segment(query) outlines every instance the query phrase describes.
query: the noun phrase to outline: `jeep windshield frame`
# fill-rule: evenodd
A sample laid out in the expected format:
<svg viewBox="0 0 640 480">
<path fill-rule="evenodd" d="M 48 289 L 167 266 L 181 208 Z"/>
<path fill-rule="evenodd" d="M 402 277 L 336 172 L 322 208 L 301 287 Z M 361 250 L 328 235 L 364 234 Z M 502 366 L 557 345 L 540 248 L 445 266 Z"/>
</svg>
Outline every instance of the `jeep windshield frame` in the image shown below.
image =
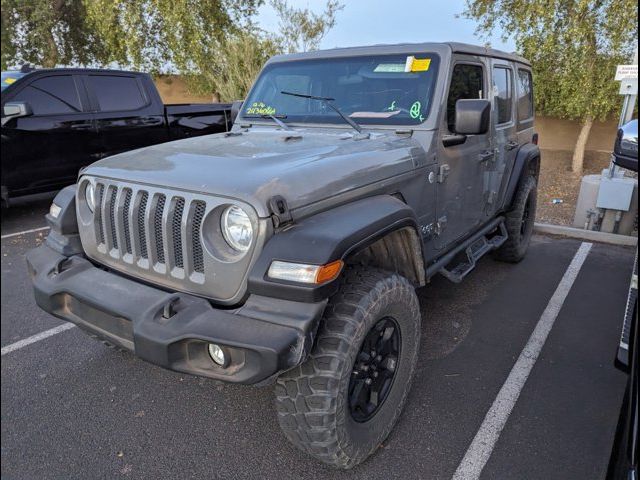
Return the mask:
<svg viewBox="0 0 640 480">
<path fill-rule="evenodd" d="M 315 58 L 278 61 L 267 64 L 256 81 L 241 109 L 240 118 L 247 121 L 261 115 L 287 115 L 287 124 L 346 126 L 344 119 L 324 102 L 288 96 L 282 91 L 290 91 L 317 97 L 323 96 L 335 99 L 332 103 L 360 126 L 414 127 L 424 123 L 432 113 L 434 95 L 437 85 L 440 56 L 432 52 L 416 52 Z"/>
</svg>

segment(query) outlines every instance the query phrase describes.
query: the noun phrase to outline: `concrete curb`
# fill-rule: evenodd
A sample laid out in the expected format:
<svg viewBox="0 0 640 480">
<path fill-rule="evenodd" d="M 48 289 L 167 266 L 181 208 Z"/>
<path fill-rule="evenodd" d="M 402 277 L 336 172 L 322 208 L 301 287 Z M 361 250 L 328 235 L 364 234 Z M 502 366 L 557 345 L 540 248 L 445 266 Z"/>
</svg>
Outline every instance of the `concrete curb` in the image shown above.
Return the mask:
<svg viewBox="0 0 640 480">
<path fill-rule="evenodd" d="M 637 246 L 638 238 L 631 236 L 595 231 L 580 229 L 570 227 L 548 224 L 534 223 L 534 232 L 542 234 L 550 234 L 573 238 L 604 243 L 627 246 Z"/>
</svg>

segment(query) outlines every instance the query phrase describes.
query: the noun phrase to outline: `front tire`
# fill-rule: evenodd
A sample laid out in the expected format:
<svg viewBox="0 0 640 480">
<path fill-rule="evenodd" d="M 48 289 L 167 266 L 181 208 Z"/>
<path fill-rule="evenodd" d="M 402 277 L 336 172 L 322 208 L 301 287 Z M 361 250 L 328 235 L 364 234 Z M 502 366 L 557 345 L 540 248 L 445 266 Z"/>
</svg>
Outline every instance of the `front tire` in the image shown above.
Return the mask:
<svg viewBox="0 0 640 480">
<path fill-rule="evenodd" d="M 519 186 L 511 209 L 505 214 L 505 226 L 508 234 L 508 238 L 502 246 L 494 252 L 493 256 L 498 260 L 506 262 L 515 263 L 521 261 L 524 257 L 528 248 L 532 234 L 534 225 L 537 202 L 537 183 L 535 177 L 529 175 Z"/>
<path fill-rule="evenodd" d="M 340 291 L 330 300 L 321 323 L 314 349 L 304 363 L 279 377 L 275 389 L 279 423 L 286 436 L 294 445 L 323 462 L 339 468 L 348 469 L 363 461 L 374 452 L 388 435 L 398 419 L 408 394 L 417 360 L 420 341 L 420 313 L 418 300 L 413 287 L 408 280 L 396 274 L 374 269 L 353 268 L 347 271 Z"/>
</svg>

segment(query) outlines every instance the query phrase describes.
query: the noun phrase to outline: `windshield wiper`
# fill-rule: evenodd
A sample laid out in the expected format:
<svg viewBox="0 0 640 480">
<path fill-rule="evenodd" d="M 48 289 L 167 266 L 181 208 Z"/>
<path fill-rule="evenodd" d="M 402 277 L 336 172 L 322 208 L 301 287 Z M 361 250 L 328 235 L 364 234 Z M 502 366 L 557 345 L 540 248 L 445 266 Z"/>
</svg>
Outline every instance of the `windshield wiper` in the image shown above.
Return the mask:
<svg viewBox="0 0 640 480">
<path fill-rule="evenodd" d="M 287 115 L 269 115 L 263 114 L 265 115 L 244 115 L 243 118 L 258 118 L 267 119 L 267 118 L 271 119 L 279 126 L 285 130 L 292 131 L 294 130 L 280 119 L 287 118 Z"/>
<path fill-rule="evenodd" d="M 342 112 L 334 105 L 331 102 L 335 100 L 334 98 L 317 96 L 285 91 L 280 91 L 281 94 L 310 99 L 317 100 L 323 102 L 327 106 L 328 106 L 341 116 L 345 121 L 359 133 L 362 134 L 362 128 L 357 123 L 347 116 Z"/>
</svg>

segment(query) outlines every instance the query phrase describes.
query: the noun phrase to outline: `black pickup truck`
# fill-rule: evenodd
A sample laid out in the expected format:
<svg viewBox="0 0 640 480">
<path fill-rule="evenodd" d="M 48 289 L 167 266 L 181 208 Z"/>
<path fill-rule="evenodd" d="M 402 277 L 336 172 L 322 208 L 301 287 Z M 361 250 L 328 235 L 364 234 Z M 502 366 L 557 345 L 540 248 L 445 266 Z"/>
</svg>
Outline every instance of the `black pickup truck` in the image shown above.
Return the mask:
<svg viewBox="0 0 640 480">
<path fill-rule="evenodd" d="M 57 68 L 53 69 L 10 71 L 2 72 L 1 167 L 2 182 L 1 189 L 2 202 L 5 206 L 14 197 L 56 190 L 75 182 L 80 168 L 110 155 L 172 140 L 227 131 L 232 125 L 231 104 L 186 104 L 164 105 L 150 76 L 144 73 L 112 70 Z"/>
</svg>

